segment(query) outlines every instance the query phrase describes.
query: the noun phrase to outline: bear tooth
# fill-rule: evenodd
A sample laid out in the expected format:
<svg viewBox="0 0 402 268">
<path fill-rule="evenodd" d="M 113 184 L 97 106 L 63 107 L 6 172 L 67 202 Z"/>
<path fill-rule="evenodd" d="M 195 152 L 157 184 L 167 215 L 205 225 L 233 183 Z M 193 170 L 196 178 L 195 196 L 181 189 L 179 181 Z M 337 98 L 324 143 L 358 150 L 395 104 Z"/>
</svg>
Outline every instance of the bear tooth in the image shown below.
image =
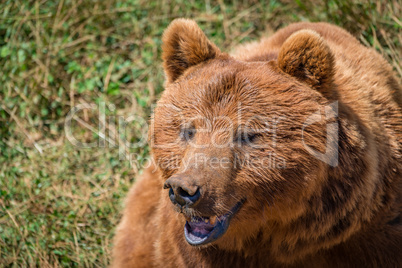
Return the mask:
<svg viewBox="0 0 402 268">
<path fill-rule="evenodd" d="M 210 222 L 213 226 L 215 224 L 217 217 L 218 216 L 213 216 L 211 217 L 210 218 Z"/>
</svg>

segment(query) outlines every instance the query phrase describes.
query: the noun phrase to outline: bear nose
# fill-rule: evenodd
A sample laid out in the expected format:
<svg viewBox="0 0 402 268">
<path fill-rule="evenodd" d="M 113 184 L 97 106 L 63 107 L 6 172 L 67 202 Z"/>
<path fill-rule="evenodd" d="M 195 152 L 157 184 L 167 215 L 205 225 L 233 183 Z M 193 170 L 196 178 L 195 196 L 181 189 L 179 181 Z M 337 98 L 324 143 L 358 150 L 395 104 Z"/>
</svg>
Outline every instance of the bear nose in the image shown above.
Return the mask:
<svg viewBox="0 0 402 268">
<path fill-rule="evenodd" d="M 164 189 L 169 189 L 169 198 L 173 204 L 177 204 L 181 206 L 188 206 L 188 207 L 192 206 L 199 200 L 200 196 L 200 192 L 199 187 L 195 185 L 191 185 L 185 178 L 177 176 L 173 176 L 166 181 L 164 185 Z"/>
</svg>

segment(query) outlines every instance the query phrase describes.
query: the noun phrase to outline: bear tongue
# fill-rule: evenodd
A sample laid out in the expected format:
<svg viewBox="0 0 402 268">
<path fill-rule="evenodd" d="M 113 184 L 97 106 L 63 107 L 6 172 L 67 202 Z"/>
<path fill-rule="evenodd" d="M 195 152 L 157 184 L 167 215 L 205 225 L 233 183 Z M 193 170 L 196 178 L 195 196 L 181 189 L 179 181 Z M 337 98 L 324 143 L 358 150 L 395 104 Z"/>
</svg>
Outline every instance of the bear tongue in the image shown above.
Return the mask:
<svg viewBox="0 0 402 268">
<path fill-rule="evenodd" d="M 193 233 L 198 234 L 203 236 L 208 234 L 213 230 L 214 226 L 208 222 L 205 222 L 203 218 L 196 217 L 195 219 L 193 218 L 192 217 L 192 221 L 188 221 L 188 225 L 189 225 L 191 229 L 191 233 Z"/>
</svg>

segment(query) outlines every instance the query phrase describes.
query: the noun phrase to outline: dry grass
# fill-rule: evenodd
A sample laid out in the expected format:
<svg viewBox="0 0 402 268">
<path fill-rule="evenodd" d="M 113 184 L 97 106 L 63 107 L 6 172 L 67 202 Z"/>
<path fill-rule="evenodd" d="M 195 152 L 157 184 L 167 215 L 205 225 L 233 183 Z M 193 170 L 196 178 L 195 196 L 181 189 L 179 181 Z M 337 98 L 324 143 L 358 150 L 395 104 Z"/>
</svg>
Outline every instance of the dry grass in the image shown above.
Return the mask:
<svg viewBox="0 0 402 268">
<path fill-rule="evenodd" d="M 122 140 L 126 139 L 133 142 L 140 140 L 146 129 L 140 118 L 148 118 L 153 104 L 162 90 L 163 78 L 160 59 L 160 41 L 162 32 L 172 19 L 178 17 L 189 17 L 197 20 L 208 36 L 227 52 L 236 44 L 252 40 L 295 21 L 329 21 L 346 28 L 358 37 L 365 44 L 378 50 L 393 66 L 401 78 L 402 6 L 401 0 L 381 1 L 330 0 L 325 3 L 318 1 L 207 1 L 203 3 L 196 1 L 161 1 L 117 0 L 97 1 L 77 0 L 45 1 L 7 0 L 0 3 L 0 259 L 0 266 L 11 267 L 105 266 L 109 263 L 114 229 L 120 217 L 122 201 L 142 166 L 135 161 L 142 161 L 149 154 L 147 145 L 123 149 Z M 83 104 L 95 104 L 95 109 L 83 109 L 72 123 L 73 134 L 81 141 L 98 143 L 94 148 L 78 148 L 66 138 L 64 122 L 71 108 Z M 127 127 L 124 135 L 118 119 L 137 116 Z M 99 110 L 105 102 L 105 121 L 99 134 Z"/>
</svg>

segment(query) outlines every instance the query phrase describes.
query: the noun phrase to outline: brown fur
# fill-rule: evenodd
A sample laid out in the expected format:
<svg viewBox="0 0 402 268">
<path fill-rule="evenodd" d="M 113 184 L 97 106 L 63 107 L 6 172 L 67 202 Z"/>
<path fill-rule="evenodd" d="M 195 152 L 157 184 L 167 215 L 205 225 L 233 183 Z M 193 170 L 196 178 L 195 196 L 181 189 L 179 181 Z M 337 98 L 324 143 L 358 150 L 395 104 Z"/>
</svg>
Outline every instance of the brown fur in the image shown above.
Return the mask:
<svg viewBox="0 0 402 268">
<path fill-rule="evenodd" d="M 299 23 L 288 26 L 267 39 L 240 47 L 230 55 L 221 52 L 207 38 L 192 20 L 174 20 L 163 36 L 164 66 L 167 78 L 166 89 L 156 108 L 150 133 L 150 140 L 157 167 L 151 166 L 134 186 L 129 195 L 123 218 L 117 230 L 114 249 L 114 267 L 402 267 L 402 174 L 402 133 L 401 90 L 388 63 L 376 52 L 363 46 L 346 31 L 327 23 Z M 234 217 L 226 233 L 211 245 L 202 247 L 191 247 L 183 236 L 184 215 L 223 215 L 241 199 L 247 200 Z M 189 188 L 195 185 L 202 187 L 202 200 L 193 208 L 176 211 L 162 185 L 168 178 L 183 179 Z M 280 117 L 273 142 L 272 133 L 259 135 L 253 143 L 266 146 L 262 149 L 247 145 L 224 146 L 236 136 L 239 126 L 248 125 L 251 129 L 260 127 L 259 116 Z M 336 165 L 328 165 L 310 154 L 304 144 L 321 152 L 326 150 L 327 123 L 334 123 L 338 126 L 339 152 Z M 338 115 L 336 119 L 309 125 L 302 134 L 303 125 L 312 114 L 325 108 L 334 101 L 338 101 Z M 265 158 L 271 151 L 287 166 L 274 168 L 262 165 L 236 165 L 237 160 Z M 203 154 L 207 160 L 229 159 L 225 165 L 211 166 L 197 165 L 195 158 L 196 154 Z M 196 133 L 192 141 L 180 139 L 181 130 L 186 124 L 205 131 Z M 243 115 L 238 119 L 239 109 Z"/>
</svg>

